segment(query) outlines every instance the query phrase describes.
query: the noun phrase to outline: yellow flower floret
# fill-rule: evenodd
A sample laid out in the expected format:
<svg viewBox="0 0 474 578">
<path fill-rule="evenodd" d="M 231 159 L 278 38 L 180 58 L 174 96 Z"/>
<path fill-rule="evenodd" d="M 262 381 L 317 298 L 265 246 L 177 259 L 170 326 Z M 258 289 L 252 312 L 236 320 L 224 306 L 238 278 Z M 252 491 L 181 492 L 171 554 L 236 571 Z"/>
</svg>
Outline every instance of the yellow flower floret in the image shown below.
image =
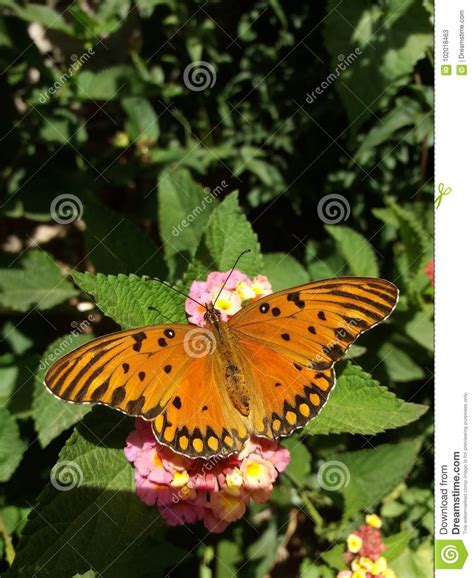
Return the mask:
<svg viewBox="0 0 474 578">
<path fill-rule="evenodd" d="M 353 571 L 352 578 L 366 578 L 366 572 L 362 570 L 358 570 L 354 572 Z"/>
<path fill-rule="evenodd" d="M 382 526 L 382 521 L 378 515 L 374 514 L 367 514 L 365 518 L 366 524 L 375 528 L 380 529 Z"/>
<path fill-rule="evenodd" d="M 171 480 L 170 485 L 173 487 L 180 488 L 186 485 L 189 481 L 189 476 L 188 471 L 184 470 L 182 471 L 176 471 L 174 472 L 172 482 Z"/>
<path fill-rule="evenodd" d="M 349 552 L 354 553 L 358 553 L 361 548 L 363 543 L 362 539 L 358 535 L 351 533 L 347 538 L 347 544 Z"/>
<path fill-rule="evenodd" d="M 243 483 L 243 476 L 241 470 L 238 468 L 234 467 L 233 471 L 226 475 L 226 486 L 225 491 L 233 495 L 240 495 L 241 488 Z"/>
<path fill-rule="evenodd" d="M 379 557 L 373 564 L 371 571 L 371 573 L 375 575 L 380 574 L 382 574 L 387 570 L 388 566 L 386 558 L 382 557 Z"/>
<path fill-rule="evenodd" d="M 396 574 L 395 573 L 391 568 L 387 568 L 385 572 L 383 574 L 384 578 L 397 578 Z"/>
<path fill-rule="evenodd" d="M 370 558 L 366 557 L 360 557 L 359 559 L 359 563 L 360 569 L 370 572 L 372 571 L 373 567 L 373 562 Z"/>
</svg>

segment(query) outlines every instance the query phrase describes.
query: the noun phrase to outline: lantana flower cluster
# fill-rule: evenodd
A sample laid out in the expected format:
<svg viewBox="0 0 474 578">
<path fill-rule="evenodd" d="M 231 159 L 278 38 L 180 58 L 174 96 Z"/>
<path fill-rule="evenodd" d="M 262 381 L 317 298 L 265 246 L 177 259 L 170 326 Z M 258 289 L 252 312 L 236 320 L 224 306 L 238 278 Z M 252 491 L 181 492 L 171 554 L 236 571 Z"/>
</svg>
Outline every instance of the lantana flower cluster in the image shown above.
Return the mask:
<svg viewBox="0 0 474 578">
<path fill-rule="evenodd" d="M 365 520 L 366 523 L 362 525 L 354 532 L 349 535 L 347 539 L 347 547 L 344 557 L 345 562 L 350 566 L 350 569 L 338 572 L 337 578 L 396 578 L 395 572 L 389 567 L 386 558 L 381 555 L 387 548 L 382 539 L 381 531 L 382 523 L 381 519 L 375 514 L 367 514 Z"/>
<path fill-rule="evenodd" d="M 187 299 L 185 303 L 185 308 L 189 322 L 203 327 L 206 323 L 204 318 L 205 307 L 195 302 L 196 301 L 202 304 L 215 302 L 215 308 L 221 312 L 221 320 L 225 322 L 245 305 L 271 293 L 272 289 L 269 280 L 264 275 L 258 275 L 251 279 L 240 271 L 234 269 L 226 283 L 226 280 L 230 272 L 211 272 L 205 281 L 194 281 L 190 288 L 189 296 L 195 300 Z M 221 290 L 225 282 L 225 289 Z"/>
<path fill-rule="evenodd" d="M 128 460 L 134 464 L 137 496 L 147 505 L 156 505 L 161 515 L 169 525 L 191 524 L 202 520 L 209 532 L 221 532 L 232 522 L 242 517 L 251 500 L 261 503 L 269 499 L 278 474 L 286 468 L 290 460 L 289 451 L 273 440 L 255 439 L 248 440 L 241 452 L 224 458 L 192 459 L 181 456 L 156 441 L 149 423 L 137 418 L 135 430 L 128 436 L 125 454 Z"/>
<path fill-rule="evenodd" d="M 210 532 L 222 532 L 229 524 L 243 516 L 251 500 L 261 503 L 269 499 L 278 476 L 288 465 L 290 458 L 288 450 L 272 440 L 253 438 L 247 441 L 241 452 L 224 457 L 217 457 L 206 460 L 186 458 L 156 441 L 149 423 L 137 418 L 134 431 L 128 436 L 125 454 L 128 460 L 134 464 L 137 496 L 147 505 L 156 505 L 161 515 L 169 525 L 193 524 L 201 520 Z M 270 283 L 265 276 L 257 276 L 252 279 L 234 269 L 214 306 L 221 312 L 221 321 L 226 321 L 244 305 L 272 292 Z M 214 302 L 230 272 L 212 272 L 204 282 L 194 281 L 188 295 L 203 304 Z M 206 309 L 188 298 L 185 307 L 190 322 L 200 326 L 205 326 L 204 314 Z"/>
</svg>

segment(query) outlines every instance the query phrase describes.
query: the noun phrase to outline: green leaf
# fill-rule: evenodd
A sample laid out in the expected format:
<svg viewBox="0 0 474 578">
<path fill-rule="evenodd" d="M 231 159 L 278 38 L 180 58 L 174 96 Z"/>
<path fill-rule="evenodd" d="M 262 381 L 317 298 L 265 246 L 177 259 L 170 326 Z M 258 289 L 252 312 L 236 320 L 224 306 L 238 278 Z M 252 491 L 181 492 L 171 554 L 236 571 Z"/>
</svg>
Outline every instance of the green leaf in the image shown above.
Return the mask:
<svg viewBox="0 0 474 578">
<path fill-rule="evenodd" d="M 406 334 L 423 347 L 427 349 L 428 351 L 433 352 L 434 348 L 434 327 L 433 320 L 425 314 L 420 312 L 415 315 L 413 319 L 406 324 L 405 330 Z"/>
<path fill-rule="evenodd" d="M 133 275 L 106 276 L 101 274 L 93 275 L 86 273 L 74 273 L 73 278 L 82 290 L 92 295 L 98 307 L 108 316 L 115 320 L 124 329 L 169 322 L 178 323 L 185 323 L 187 319 L 185 314 L 184 305 L 185 298 L 172 290 L 154 280 L 146 280 Z"/>
<path fill-rule="evenodd" d="M 78 96 L 82 100 L 103 100 L 107 101 L 120 99 L 126 94 L 138 94 L 143 93 L 143 83 L 138 76 L 134 68 L 127 65 L 116 65 L 111 67 L 102 69 L 97 71 L 86 70 L 82 70 L 74 77 Z"/>
<path fill-rule="evenodd" d="M 165 254 L 170 269 L 176 268 L 178 272 L 183 271 L 194 255 L 204 230 L 215 204 L 215 193 L 217 188 L 212 191 L 208 191 L 195 181 L 187 169 L 179 168 L 174 170 L 169 170 L 163 173 L 159 180 L 158 195 L 160 237 L 163 241 Z"/>
<path fill-rule="evenodd" d="M 260 273 L 263 267 L 263 261 L 260 251 L 260 245 L 256 235 L 253 231 L 251 225 L 243 213 L 238 203 L 238 194 L 234 192 L 225 198 L 212 214 L 205 230 L 204 236 L 198 248 L 197 253 L 186 275 L 187 282 L 197 279 L 205 279 L 211 271 L 227 271 L 232 267 L 239 256 L 245 249 L 250 249 L 250 253 L 243 255 L 238 264 L 238 269 L 251 277 Z"/>
<path fill-rule="evenodd" d="M 285 474 L 300 482 L 304 481 L 311 470 L 311 453 L 301 440 L 296 436 L 292 436 L 282 441 L 282 443 L 290 452 L 291 456 L 291 460 L 285 471 Z"/>
<path fill-rule="evenodd" d="M 102 206 L 90 195 L 84 195 L 84 219 L 87 223 L 86 238 L 89 256 L 98 271 L 105 274 L 133 273 L 135 274 L 166 277 L 166 266 L 157 246 L 146 234 L 133 223 L 124 217 Z"/>
<path fill-rule="evenodd" d="M 329 400 L 317 419 L 311 421 L 302 431 L 307 434 L 347 433 L 372 435 L 387 430 L 403 426 L 417 419 L 428 410 L 427 406 L 406 402 L 398 398 L 386 388 L 382 386 L 369 375 L 356 365 L 348 364 L 338 379 L 334 390 Z"/>
<path fill-rule="evenodd" d="M 408 545 L 410 541 L 414 536 L 414 531 L 403 531 L 385 538 L 383 538 L 384 543 L 386 544 L 387 548 L 383 555 L 388 561 L 389 563 L 400 555 L 403 551 Z"/>
<path fill-rule="evenodd" d="M 328 462 L 334 462 L 334 468 L 338 464 L 345 474 L 344 485 L 337 488 L 343 494 L 345 506 L 343 522 L 346 522 L 362 510 L 373 511 L 379 502 L 407 477 L 415 462 L 421 446 L 421 439 L 411 439 L 397 444 L 384 444 L 372 449 L 367 449 L 351 452 L 336 454 L 328 458 Z"/>
<path fill-rule="evenodd" d="M 10 0 L 0 0 L 0 6 L 6 7 L 12 10 L 16 16 L 26 21 L 38 23 L 42 25 L 49 30 L 56 30 L 70 35 L 72 33 L 72 29 L 66 22 L 62 14 L 53 9 L 48 6 L 44 6 L 37 4 L 30 3 L 23 7 L 17 2 Z"/>
<path fill-rule="evenodd" d="M 25 441 L 21 439 L 19 429 L 15 418 L 10 414 L 8 410 L 4 408 L 0 408 L 0 482 L 5 482 L 10 479 L 21 461 L 23 455 L 27 448 Z"/>
<path fill-rule="evenodd" d="M 44 376 L 52 364 L 71 351 L 92 339 L 93 335 L 75 335 L 71 333 L 55 340 L 48 348 L 43 356 L 36 373 L 33 403 L 33 417 L 40 444 L 44 448 L 54 439 L 79 421 L 92 409 L 90 405 L 69 404 L 54 397 L 44 386 Z"/>
<path fill-rule="evenodd" d="M 76 295 L 77 292 L 71 283 L 65 279 L 59 268 L 49 254 L 41 250 L 29 250 L 19 259 L 12 262 L 14 258 L 9 256 L 10 266 L 5 258 L 1 262 L 9 267 L 0 269 L 0 306 L 21 312 L 25 312 L 34 307 L 40 310 L 47 310 Z"/>
<path fill-rule="evenodd" d="M 270 280 L 274 292 L 283 289 L 310 282 L 310 278 L 308 273 L 302 265 L 294 258 L 290 255 L 283 253 L 268 253 L 263 255 L 263 272 Z"/>
<path fill-rule="evenodd" d="M 347 565 L 344 560 L 345 544 L 338 544 L 327 551 L 322 553 L 321 556 L 322 559 L 333 568 L 339 571 L 347 570 Z"/>
<path fill-rule="evenodd" d="M 100 410 L 88 415 L 78 427 L 60 453 L 56 471 L 52 469 L 51 478 L 55 485 L 49 484 L 39 497 L 38 503 L 32 512 L 24 529 L 11 572 L 11 577 L 28 576 L 46 577 L 55 576 L 71 576 L 77 573 L 84 573 L 92 568 L 105 578 L 116 576 L 125 555 L 132 553 L 140 546 L 147 535 L 159 535 L 161 522 L 156 509 L 144 506 L 135 495 L 134 470 L 125 458 L 123 451 L 126 436 L 132 420 L 106 410 Z"/>
<path fill-rule="evenodd" d="M 335 239 L 338 250 L 345 259 L 352 274 L 358 276 L 367 276 L 378 277 L 379 271 L 376 255 L 374 250 L 368 241 L 359 233 L 346 226 L 336 225 L 325 227 L 326 231 Z"/>
<path fill-rule="evenodd" d="M 327 5 L 327 16 L 324 26 L 325 43 L 330 54 L 332 67 L 331 73 L 335 76 L 334 87 L 338 92 L 344 105 L 350 121 L 352 134 L 356 134 L 361 124 L 380 108 L 388 103 L 400 86 L 407 83 L 409 75 L 418 61 L 424 58 L 428 47 L 432 46 L 432 27 L 426 17 L 426 12 L 419 0 L 388 0 L 384 6 L 374 4 L 369 0 L 339 3 L 339 0 L 330 0 Z M 344 71 L 342 63 L 346 62 Z"/>
<path fill-rule="evenodd" d="M 127 115 L 127 119 L 126 128 L 131 141 L 135 143 L 143 143 L 147 145 L 152 145 L 159 139 L 159 130 L 158 119 L 155 112 L 148 99 L 141 97 L 127 97 L 122 99 L 121 103 L 123 108 Z"/>
<path fill-rule="evenodd" d="M 378 353 L 378 355 L 383 363 L 390 378 L 395 382 L 408 382 L 423 379 L 425 374 L 422 368 L 412 359 L 408 353 L 392 342 L 387 342 L 382 345 Z"/>
</svg>

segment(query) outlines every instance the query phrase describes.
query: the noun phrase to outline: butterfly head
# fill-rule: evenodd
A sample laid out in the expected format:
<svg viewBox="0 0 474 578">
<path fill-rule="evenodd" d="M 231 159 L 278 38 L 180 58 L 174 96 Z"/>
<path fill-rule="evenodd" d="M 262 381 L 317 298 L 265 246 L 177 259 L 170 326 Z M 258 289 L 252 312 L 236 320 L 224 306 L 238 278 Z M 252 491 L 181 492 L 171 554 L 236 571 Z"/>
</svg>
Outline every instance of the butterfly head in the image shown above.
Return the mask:
<svg viewBox="0 0 474 578">
<path fill-rule="evenodd" d="M 220 311 L 217 310 L 213 303 L 206 303 L 205 305 L 206 311 L 204 315 L 204 318 L 207 323 L 215 325 L 220 323 L 221 319 L 221 315 Z"/>
</svg>

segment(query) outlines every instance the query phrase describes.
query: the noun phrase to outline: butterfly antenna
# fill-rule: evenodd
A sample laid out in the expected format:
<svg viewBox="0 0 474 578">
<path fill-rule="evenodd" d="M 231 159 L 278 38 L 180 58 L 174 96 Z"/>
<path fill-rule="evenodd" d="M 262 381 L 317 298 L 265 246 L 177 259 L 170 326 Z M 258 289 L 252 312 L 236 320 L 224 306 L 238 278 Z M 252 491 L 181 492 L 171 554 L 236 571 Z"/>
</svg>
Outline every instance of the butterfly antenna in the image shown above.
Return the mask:
<svg viewBox="0 0 474 578">
<path fill-rule="evenodd" d="M 176 288 L 168 283 L 157 278 L 149 278 L 150 280 L 154 280 L 160 283 L 169 289 L 170 289 L 178 293 L 186 298 L 191 300 L 202 307 L 206 307 L 204 305 L 192 297 Z"/>
<path fill-rule="evenodd" d="M 252 251 L 249 249 L 245 249 L 239 256 L 236 260 L 229 273 L 220 290 L 215 299 L 213 303 L 213 307 L 216 304 L 218 299 L 234 270 L 242 256 L 247 253 L 249 253 Z"/>
</svg>

